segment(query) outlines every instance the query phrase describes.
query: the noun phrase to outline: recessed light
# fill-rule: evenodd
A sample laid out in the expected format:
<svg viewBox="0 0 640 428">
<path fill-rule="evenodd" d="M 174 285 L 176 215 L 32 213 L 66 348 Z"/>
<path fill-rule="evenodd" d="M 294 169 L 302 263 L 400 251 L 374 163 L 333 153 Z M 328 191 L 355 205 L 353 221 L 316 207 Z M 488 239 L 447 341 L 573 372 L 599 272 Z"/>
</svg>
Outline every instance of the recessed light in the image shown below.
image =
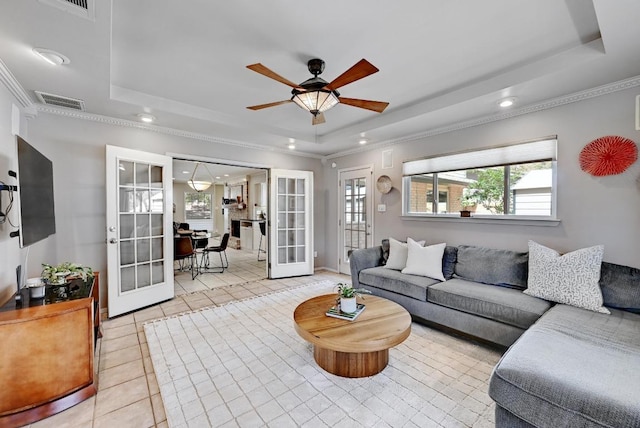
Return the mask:
<svg viewBox="0 0 640 428">
<path fill-rule="evenodd" d="M 190 171 L 182 171 L 183 174 L 190 174 Z"/>
<path fill-rule="evenodd" d="M 294 150 L 296 147 L 295 143 L 290 143 L 289 142 L 288 147 L 290 150 Z"/>
<path fill-rule="evenodd" d="M 293 138 L 289 138 L 288 141 L 290 144 L 294 144 L 295 143 L 295 139 Z"/>
<path fill-rule="evenodd" d="M 217 179 L 221 179 L 221 177 L 219 176 L 214 177 Z"/>
<path fill-rule="evenodd" d="M 360 139 L 359 142 L 360 145 L 364 145 L 368 142 L 367 140 L 363 138 L 364 139 Z"/>
<path fill-rule="evenodd" d="M 33 52 L 40 58 L 52 65 L 59 65 L 68 64 L 71 62 L 69 58 L 63 55 L 58 52 L 48 49 L 42 48 L 33 48 Z"/>
<path fill-rule="evenodd" d="M 507 108 L 513 106 L 516 100 L 516 98 L 512 97 L 508 98 L 506 98 L 499 101 L 498 105 L 502 108 Z"/>
<path fill-rule="evenodd" d="M 229 177 L 229 174 L 224 174 L 224 177 Z"/>
<path fill-rule="evenodd" d="M 145 113 L 141 113 L 136 116 L 143 122 L 148 123 L 152 123 L 156 118 L 152 115 Z"/>
</svg>

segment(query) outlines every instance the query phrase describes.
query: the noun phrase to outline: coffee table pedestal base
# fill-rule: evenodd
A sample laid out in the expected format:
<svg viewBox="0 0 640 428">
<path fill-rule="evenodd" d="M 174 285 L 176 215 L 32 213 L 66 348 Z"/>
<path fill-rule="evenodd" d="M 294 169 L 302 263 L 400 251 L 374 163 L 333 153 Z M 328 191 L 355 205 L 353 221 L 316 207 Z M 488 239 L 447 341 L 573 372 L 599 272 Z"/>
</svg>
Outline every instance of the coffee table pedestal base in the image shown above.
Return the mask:
<svg viewBox="0 0 640 428">
<path fill-rule="evenodd" d="M 314 345 L 314 358 L 318 365 L 329 373 L 344 377 L 355 378 L 372 376 L 380 372 L 387 366 L 389 359 L 389 349 L 371 352 L 351 353 L 335 351 L 319 347 Z"/>
</svg>

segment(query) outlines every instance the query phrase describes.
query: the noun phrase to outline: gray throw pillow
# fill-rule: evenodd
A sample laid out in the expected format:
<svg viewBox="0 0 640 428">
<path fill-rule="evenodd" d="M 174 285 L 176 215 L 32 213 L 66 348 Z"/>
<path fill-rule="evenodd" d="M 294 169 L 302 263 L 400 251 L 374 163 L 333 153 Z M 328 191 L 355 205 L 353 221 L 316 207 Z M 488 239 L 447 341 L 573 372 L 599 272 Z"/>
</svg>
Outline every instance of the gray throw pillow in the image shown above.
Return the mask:
<svg viewBox="0 0 640 428">
<path fill-rule="evenodd" d="M 503 286 L 522 290 L 526 289 L 527 283 L 528 261 L 528 254 L 525 252 L 519 252 L 481 247 L 460 245 L 458 248 L 457 255 L 457 261 L 455 267 L 455 274 L 458 276 L 468 280 L 487 284 Z"/>
<path fill-rule="evenodd" d="M 389 257 L 390 246 L 389 239 L 383 239 L 381 244 L 382 250 L 382 256 L 380 260 L 380 265 L 385 266 Z"/>
<path fill-rule="evenodd" d="M 601 272 L 599 284 L 601 288 L 605 306 L 637 313 L 640 313 L 640 269 L 604 262 L 601 267 Z"/>
<path fill-rule="evenodd" d="M 454 246 L 446 246 L 443 256 L 442 265 L 442 270 L 445 280 L 450 280 L 453 276 L 455 271 L 455 267 L 457 259 L 457 254 L 458 248 Z"/>
</svg>

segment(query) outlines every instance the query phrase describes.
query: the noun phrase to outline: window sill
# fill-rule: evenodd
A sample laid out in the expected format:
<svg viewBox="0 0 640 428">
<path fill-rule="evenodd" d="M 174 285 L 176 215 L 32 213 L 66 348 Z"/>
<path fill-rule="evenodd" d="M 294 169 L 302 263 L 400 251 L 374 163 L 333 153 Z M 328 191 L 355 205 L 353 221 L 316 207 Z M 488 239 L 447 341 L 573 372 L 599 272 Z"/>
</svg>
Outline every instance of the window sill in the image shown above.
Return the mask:
<svg viewBox="0 0 640 428">
<path fill-rule="evenodd" d="M 481 215 L 469 217 L 462 217 L 452 214 L 448 215 L 442 214 L 440 215 L 405 215 L 401 216 L 401 220 L 415 221 L 454 222 L 478 224 L 493 224 L 506 225 L 529 226 L 538 226 L 549 227 L 558 226 L 562 220 L 556 218 L 548 217 L 518 216 L 483 216 Z"/>
</svg>

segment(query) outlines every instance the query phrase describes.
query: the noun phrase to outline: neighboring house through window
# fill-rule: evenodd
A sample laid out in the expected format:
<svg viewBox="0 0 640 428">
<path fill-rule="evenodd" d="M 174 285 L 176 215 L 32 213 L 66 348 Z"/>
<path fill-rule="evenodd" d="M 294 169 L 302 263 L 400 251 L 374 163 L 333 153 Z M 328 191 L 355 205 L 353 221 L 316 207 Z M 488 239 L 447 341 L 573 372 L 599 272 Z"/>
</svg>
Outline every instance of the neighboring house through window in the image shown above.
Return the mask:
<svg viewBox="0 0 640 428">
<path fill-rule="evenodd" d="M 405 162 L 403 166 L 403 214 L 410 216 L 456 215 L 462 210 L 473 211 L 475 216 L 488 216 L 555 217 L 555 178 L 557 139 L 553 137 L 530 142 L 439 156 Z M 437 191 L 438 198 L 433 198 Z"/>
</svg>

